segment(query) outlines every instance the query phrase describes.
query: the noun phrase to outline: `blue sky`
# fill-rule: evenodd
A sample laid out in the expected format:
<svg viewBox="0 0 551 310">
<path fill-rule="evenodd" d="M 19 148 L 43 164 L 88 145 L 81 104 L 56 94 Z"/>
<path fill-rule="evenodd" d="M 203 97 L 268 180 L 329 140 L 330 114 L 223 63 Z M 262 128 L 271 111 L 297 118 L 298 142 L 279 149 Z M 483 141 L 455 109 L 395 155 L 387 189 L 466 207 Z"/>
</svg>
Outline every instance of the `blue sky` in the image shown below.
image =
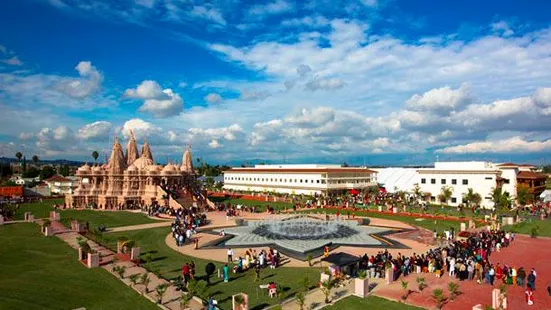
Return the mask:
<svg viewBox="0 0 551 310">
<path fill-rule="evenodd" d="M 0 7 L 0 156 L 11 156 L 17 151 L 41 157 L 90 160 L 91 150 L 108 151 L 114 135 L 127 139 L 131 128 L 139 139 L 149 138 L 158 161 L 179 160 L 185 144 L 191 144 L 196 155 L 221 164 L 251 159 L 294 162 L 309 161 L 350 161 L 377 164 L 426 164 L 438 157 L 446 159 L 515 159 L 521 161 L 551 160 L 551 26 L 549 1 L 465 1 L 358 0 L 354 1 L 315 0 L 303 1 L 273 0 L 262 2 L 232 0 L 206 1 L 170 0 L 42 0 L 1 1 Z"/>
</svg>

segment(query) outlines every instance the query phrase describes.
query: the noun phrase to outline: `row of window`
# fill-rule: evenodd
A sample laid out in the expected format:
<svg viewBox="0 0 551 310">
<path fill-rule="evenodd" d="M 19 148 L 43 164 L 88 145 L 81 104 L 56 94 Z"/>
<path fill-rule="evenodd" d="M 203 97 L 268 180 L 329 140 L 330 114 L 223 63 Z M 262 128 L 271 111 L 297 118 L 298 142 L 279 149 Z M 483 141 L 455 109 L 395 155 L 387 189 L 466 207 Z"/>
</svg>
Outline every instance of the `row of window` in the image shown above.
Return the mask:
<svg viewBox="0 0 551 310">
<path fill-rule="evenodd" d="M 298 179 L 289 179 L 265 178 L 243 177 L 226 177 L 225 180 L 228 181 L 241 181 L 260 182 L 283 183 L 296 183 L 327 184 L 325 179 L 318 180 Z M 341 184 L 352 183 L 356 184 L 363 183 L 369 183 L 371 179 L 356 180 L 330 180 L 328 184 Z"/>
<path fill-rule="evenodd" d="M 458 199 L 455 197 L 451 197 L 451 203 L 457 203 Z M 435 196 L 431 196 L 430 198 L 431 202 L 435 202 L 436 201 L 436 197 Z M 466 204 L 466 200 L 463 198 L 461 199 L 463 204 Z M 490 197 L 485 197 L 486 200 L 492 200 L 492 198 Z"/>
<path fill-rule="evenodd" d="M 445 179 L 441 179 L 440 182 L 440 184 L 445 185 L 447 184 L 447 180 Z M 462 179 L 462 185 L 468 185 L 468 179 Z M 451 179 L 451 184 L 453 185 L 457 185 L 457 179 Z M 427 182 L 426 178 L 422 178 L 421 180 L 421 184 L 426 184 Z M 431 180 L 430 178 L 430 184 L 436 184 L 436 179 L 432 178 Z"/>
</svg>

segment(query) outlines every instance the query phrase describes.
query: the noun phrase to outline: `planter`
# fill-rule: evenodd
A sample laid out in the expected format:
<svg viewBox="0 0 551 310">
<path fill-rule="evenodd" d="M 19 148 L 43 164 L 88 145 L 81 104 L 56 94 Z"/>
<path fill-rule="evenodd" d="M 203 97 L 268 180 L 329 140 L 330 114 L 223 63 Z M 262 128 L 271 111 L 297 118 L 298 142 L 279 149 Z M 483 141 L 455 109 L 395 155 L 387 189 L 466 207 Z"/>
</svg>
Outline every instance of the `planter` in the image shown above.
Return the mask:
<svg viewBox="0 0 551 310">
<path fill-rule="evenodd" d="M 388 284 L 392 283 L 394 280 L 394 273 L 392 269 L 390 268 L 389 268 L 385 270 L 385 282 Z"/>
<path fill-rule="evenodd" d="M 25 212 L 24 215 L 24 220 L 28 222 L 32 222 L 34 221 L 34 217 L 32 213 L 30 212 Z"/>
<path fill-rule="evenodd" d="M 140 247 L 132 247 L 131 250 L 130 257 L 132 261 L 137 261 L 139 260 L 140 252 Z"/>
<path fill-rule="evenodd" d="M 369 279 L 367 278 L 364 279 L 356 278 L 354 287 L 355 287 L 354 291 L 354 295 L 355 295 L 362 298 L 366 297 L 369 293 Z"/>
<path fill-rule="evenodd" d="M 88 253 L 87 256 L 87 264 L 88 268 L 95 268 L 99 267 L 99 262 L 100 260 L 99 253 Z"/>
<path fill-rule="evenodd" d="M 80 247 L 78 247 L 78 260 L 81 261 L 87 258 L 85 254 L 84 253 L 83 249 Z"/>
<path fill-rule="evenodd" d="M 466 231 L 466 223 L 462 223 L 464 222 L 460 223 L 460 231 L 463 232 L 461 231 Z"/>
<path fill-rule="evenodd" d="M 48 226 L 44 228 L 44 235 L 47 236 L 54 236 L 55 233 L 54 232 L 53 228 L 50 226 Z"/>
<path fill-rule="evenodd" d="M 55 211 L 51 211 L 50 214 L 50 220 L 53 221 L 60 221 L 60 213 Z"/>
<path fill-rule="evenodd" d="M 4 218 L 1 214 L 0 217 L 0 225 L 4 225 Z"/>
<path fill-rule="evenodd" d="M 327 282 L 325 281 L 330 281 L 330 275 L 329 275 L 325 273 L 321 273 L 320 278 L 320 283 Z"/>
<path fill-rule="evenodd" d="M 248 310 L 248 295 L 244 293 L 238 293 L 240 294 L 233 295 L 232 298 L 232 310 Z M 243 300 L 243 301 L 240 305 L 236 300 L 236 298 L 237 296 L 241 296 Z"/>
<path fill-rule="evenodd" d="M 78 221 L 74 220 L 72 221 L 71 222 L 71 230 L 76 231 L 74 232 L 80 233 L 85 231 L 85 229 L 84 225 L 80 224 Z"/>
</svg>

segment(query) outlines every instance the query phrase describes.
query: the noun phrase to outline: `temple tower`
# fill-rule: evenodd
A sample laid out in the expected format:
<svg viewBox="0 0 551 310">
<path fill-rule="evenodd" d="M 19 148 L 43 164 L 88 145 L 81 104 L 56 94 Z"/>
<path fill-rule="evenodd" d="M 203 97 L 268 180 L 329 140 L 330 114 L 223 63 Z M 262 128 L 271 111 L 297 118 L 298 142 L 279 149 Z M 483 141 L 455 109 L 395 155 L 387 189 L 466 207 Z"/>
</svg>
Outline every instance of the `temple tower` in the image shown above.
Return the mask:
<svg viewBox="0 0 551 310">
<path fill-rule="evenodd" d="M 132 130 L 130 130 L 130 140 L 128 141 L 126 155 L 126 166 L 131 166 L 134 162 L 138 157 L 138 150 L 136 141 Z"/>
</svg>

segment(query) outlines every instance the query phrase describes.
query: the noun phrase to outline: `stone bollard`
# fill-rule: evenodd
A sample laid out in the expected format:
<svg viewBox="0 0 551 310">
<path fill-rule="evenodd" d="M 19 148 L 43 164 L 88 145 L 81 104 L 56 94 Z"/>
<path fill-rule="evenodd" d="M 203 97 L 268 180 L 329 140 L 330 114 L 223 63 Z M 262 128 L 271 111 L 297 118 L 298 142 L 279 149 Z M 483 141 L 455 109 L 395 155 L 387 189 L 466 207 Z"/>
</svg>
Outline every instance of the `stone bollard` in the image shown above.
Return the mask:
<svg viewBox="0 0 551 310">
<path fill-rule="evenodd" d="M 378 211 L 381 212 L 383 211 L 383 207 L 379 205 L 378 207 Z"/>
<path fill-rule="evenodd" d="M 50 226 L 48 226 L 44 228 L 44 235 L 47 236 L 54 236 L 55 234 L 55 233 L 52 227 Z"/>
<path fill-rule="evenodd" d="M 139 260 L 140 252 L 140 247 L 134 247 L 132 248 L 131 249 L 131 254 L 130 256 L 131 260 L 135 261 Z"/>
<path fill-rule="evenodd" d="M 240 294 L 233 295 L 232 298 L 232 310 L 247 310 L 249 309 L 248 304 L 248 295 L 244 293 L 238 293 Z M 242 297 L 242 303 L 240 304 L 236 301 L 236 297 L 238 296 L 241 295 Z"/>
<path fill-rule="evenodd" d="M 25 221 L 29 221 L 29 219 L 32 214 L 31 212 L 25 212 L 24 215 L 24 219 Z"/>
<path fill-rule="evenodd" d="M 462 231 L 466 231 L 466 224 L 465 223 L 461 223 L 460 225 L 460 229 L 461 233 Z"/>
<path fill-rule="evenodd" d="M 51 211 L 50 214 L 50 220 L 53 221 L 60 221 L 60 213 L 55 211 Z"/>
<path fill-rule="evenodd" d="M 27 221 L 30 222 L 34 222 L 35 219 L 33 214 L 29 214 L 28 217 Z"/>
<path fill-rule="evenodd" d="M 99 253 L 88 253 L 87 258 L 87 264 L 88 268 L 95 268 L 99 267 L 99 261 L 100 261 L 99 257 Z"/>
<path fill-rule="evenodd" d="M 394 279 L 393 278 L 394 274 L 392 269 L 391 268 L 387 268 L 385 271 L 385 278 L 386 284 L 390 284 L 392 283 Z"/>
<path fill-rule="evenodd" d="M 81 247 L 79 245 L 78 250 L 78 259 L 79 261 L 84 259 L 83 255 L 83 251 Z"/>
<path fill-rule="evenodd" d="M 495 289 L 492 290 L 492 308 L 495 309 L 507 309 L 507 298 L 501 293 L 500 289 L 495 288 Z"/>
<path fill-rule="evenodd" d="M 4 218 L 1 214 L 0 216 L 0 226 L 3 225 L 4 225 Z"/>
<path fill-rule="evenodd" d="M 476 228 L 475 224 L 473 220 L 469 220 L 469 226 L 468 224 L 469 229 L 473 229 Z"/>
</svg>

